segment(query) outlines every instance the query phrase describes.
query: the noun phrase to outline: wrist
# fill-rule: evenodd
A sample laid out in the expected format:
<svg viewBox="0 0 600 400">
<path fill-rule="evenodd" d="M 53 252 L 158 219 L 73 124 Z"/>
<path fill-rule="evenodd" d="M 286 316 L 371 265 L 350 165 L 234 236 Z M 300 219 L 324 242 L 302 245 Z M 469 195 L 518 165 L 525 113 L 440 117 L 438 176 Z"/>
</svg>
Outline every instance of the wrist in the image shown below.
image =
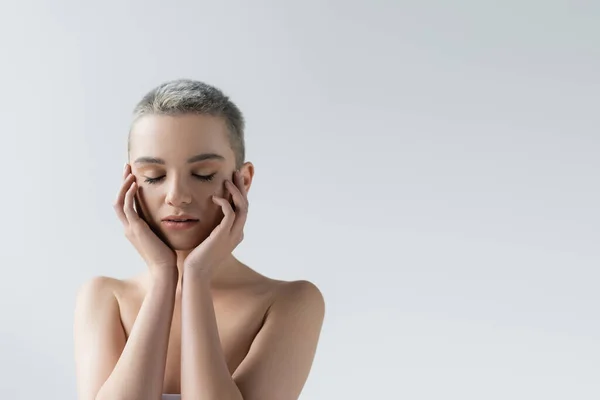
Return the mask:
<svg viewBox="0 0 600 400">
<path fill-rule="evenodd" d="M 179 273 L 176 267 L 173 267 L 169 269 L 159 269 L 158 271 L 154 270 L 151 275 L 151 277 L 154 282 L 167 283 L 177 283 L 179 277 Z"/>
<path fill-rule="evenodd" d="M 210 282 L 212 276 L 209 270 L 203 268 L 199 268 L 187 265 L 184 266 L 182 273 L 184 279 L 188 279 L 197 280 L 203 282 Z"/>
</svg>

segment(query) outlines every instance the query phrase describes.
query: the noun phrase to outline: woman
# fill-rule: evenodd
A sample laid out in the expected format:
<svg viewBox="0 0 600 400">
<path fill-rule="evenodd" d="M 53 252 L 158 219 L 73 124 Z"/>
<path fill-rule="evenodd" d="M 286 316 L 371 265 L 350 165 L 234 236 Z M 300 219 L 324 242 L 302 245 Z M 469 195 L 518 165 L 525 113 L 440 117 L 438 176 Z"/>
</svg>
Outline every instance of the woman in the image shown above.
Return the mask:
<svg viewBox="0 0 600 400">
<path fill-rule="evenodd" d="M 198 81 L 178 80 L 165 83 L 148 93 L 135 108 L 122 184 L 114 205 L 116 213 L 123 224 L 126 236 L 143 258 L 148 268 L 142 274 L 123 280 L 99 276 L 88 281 L 79 289 L 76 302 L 74 332 L 78 400 L 143 400 L 158 399 L 209 400 L 281 400 L 298 398 L 311 368 L 324 316 L 324 300 L 318 288 L 308 281 L 280 281 L 263 276 L 236 259 L 231 253 L 242 239 L 248 208 L 248 194 L 254 174 L 253 164 L 245 161 L 242 113 L 220 90 Z"/>
</svg>

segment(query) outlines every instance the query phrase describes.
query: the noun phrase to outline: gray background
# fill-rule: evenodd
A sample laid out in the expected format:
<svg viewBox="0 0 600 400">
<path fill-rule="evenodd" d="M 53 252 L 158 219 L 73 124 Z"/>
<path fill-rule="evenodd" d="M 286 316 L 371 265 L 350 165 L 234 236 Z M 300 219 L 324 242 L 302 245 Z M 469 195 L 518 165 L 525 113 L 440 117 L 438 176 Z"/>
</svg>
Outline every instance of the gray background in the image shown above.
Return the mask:
<svg viewBox="0 0 600 400">
<path fill-rule="evenodd" d="M 281 279 L 308 279 L 319 285 L 327 300 L 327 313 L 319 349 L 302 399 L 596 399 L 600 397 L 599 249 L 600 39 L 600 3 L 596 1 L 446 1 L 160 2 L 156 1 L 4 1 L 0 6 L 0 118 L 2 240 L 0 292 L 0 394 L 8 399 L 75 399 L 72 335 L 74 296 L 79 285 L 97 274 L 128 278 L 145 267 L 125 236 L 111 206 L 121 181 L 130 111 L 143 94 L 163 81 L 181 77 L 200 79 L 222 88 L 246 114 L 248 158 L 257 166 L 245 239 L 234 254 L 263 274 Z"/>
</svg>

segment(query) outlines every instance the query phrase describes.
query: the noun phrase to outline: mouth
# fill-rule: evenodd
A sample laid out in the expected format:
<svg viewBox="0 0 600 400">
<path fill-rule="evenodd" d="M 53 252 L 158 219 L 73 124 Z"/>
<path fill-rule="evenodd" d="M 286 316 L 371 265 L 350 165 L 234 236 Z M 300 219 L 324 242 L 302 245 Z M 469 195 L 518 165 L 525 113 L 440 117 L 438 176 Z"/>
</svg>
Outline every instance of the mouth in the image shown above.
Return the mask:
<svg viewBox="0 0 600 400">
<path fill-rule="evenodd" d="M 196 219 L 176 220 L 167 219 L 162 221 L 163 225 L 168 229 L 177 230 L 188 229 L 196 225 L 196 224 L 200 221 Z"/>
</svg>

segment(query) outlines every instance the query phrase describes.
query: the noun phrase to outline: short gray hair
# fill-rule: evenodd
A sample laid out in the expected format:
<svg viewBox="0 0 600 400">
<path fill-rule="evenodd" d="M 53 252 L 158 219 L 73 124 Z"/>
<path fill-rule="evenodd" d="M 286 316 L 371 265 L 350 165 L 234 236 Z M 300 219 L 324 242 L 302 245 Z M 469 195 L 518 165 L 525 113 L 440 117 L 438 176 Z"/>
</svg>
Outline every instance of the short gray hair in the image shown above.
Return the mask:
<svg viewBox="0 0 600 400">
<path fill-rule="evenodd" d="M 189 79 L 179 79 L 163 83 L 146 94 L 136 106 L 133 112 L 132 128 L 138 119 L 146 115 L 168 115 L 201 114 L 223 117 L 228 129 L 230 144 L 236 158 L 236 169 L 240 168 L 245 160 L 245 152 L 244 133 L 245 123 L 243 115 L 237 106 L 220 90 L 203 82 Z M 128 154 L 130 150 L 130 141 L 128 137 Z"/>
</svg>

